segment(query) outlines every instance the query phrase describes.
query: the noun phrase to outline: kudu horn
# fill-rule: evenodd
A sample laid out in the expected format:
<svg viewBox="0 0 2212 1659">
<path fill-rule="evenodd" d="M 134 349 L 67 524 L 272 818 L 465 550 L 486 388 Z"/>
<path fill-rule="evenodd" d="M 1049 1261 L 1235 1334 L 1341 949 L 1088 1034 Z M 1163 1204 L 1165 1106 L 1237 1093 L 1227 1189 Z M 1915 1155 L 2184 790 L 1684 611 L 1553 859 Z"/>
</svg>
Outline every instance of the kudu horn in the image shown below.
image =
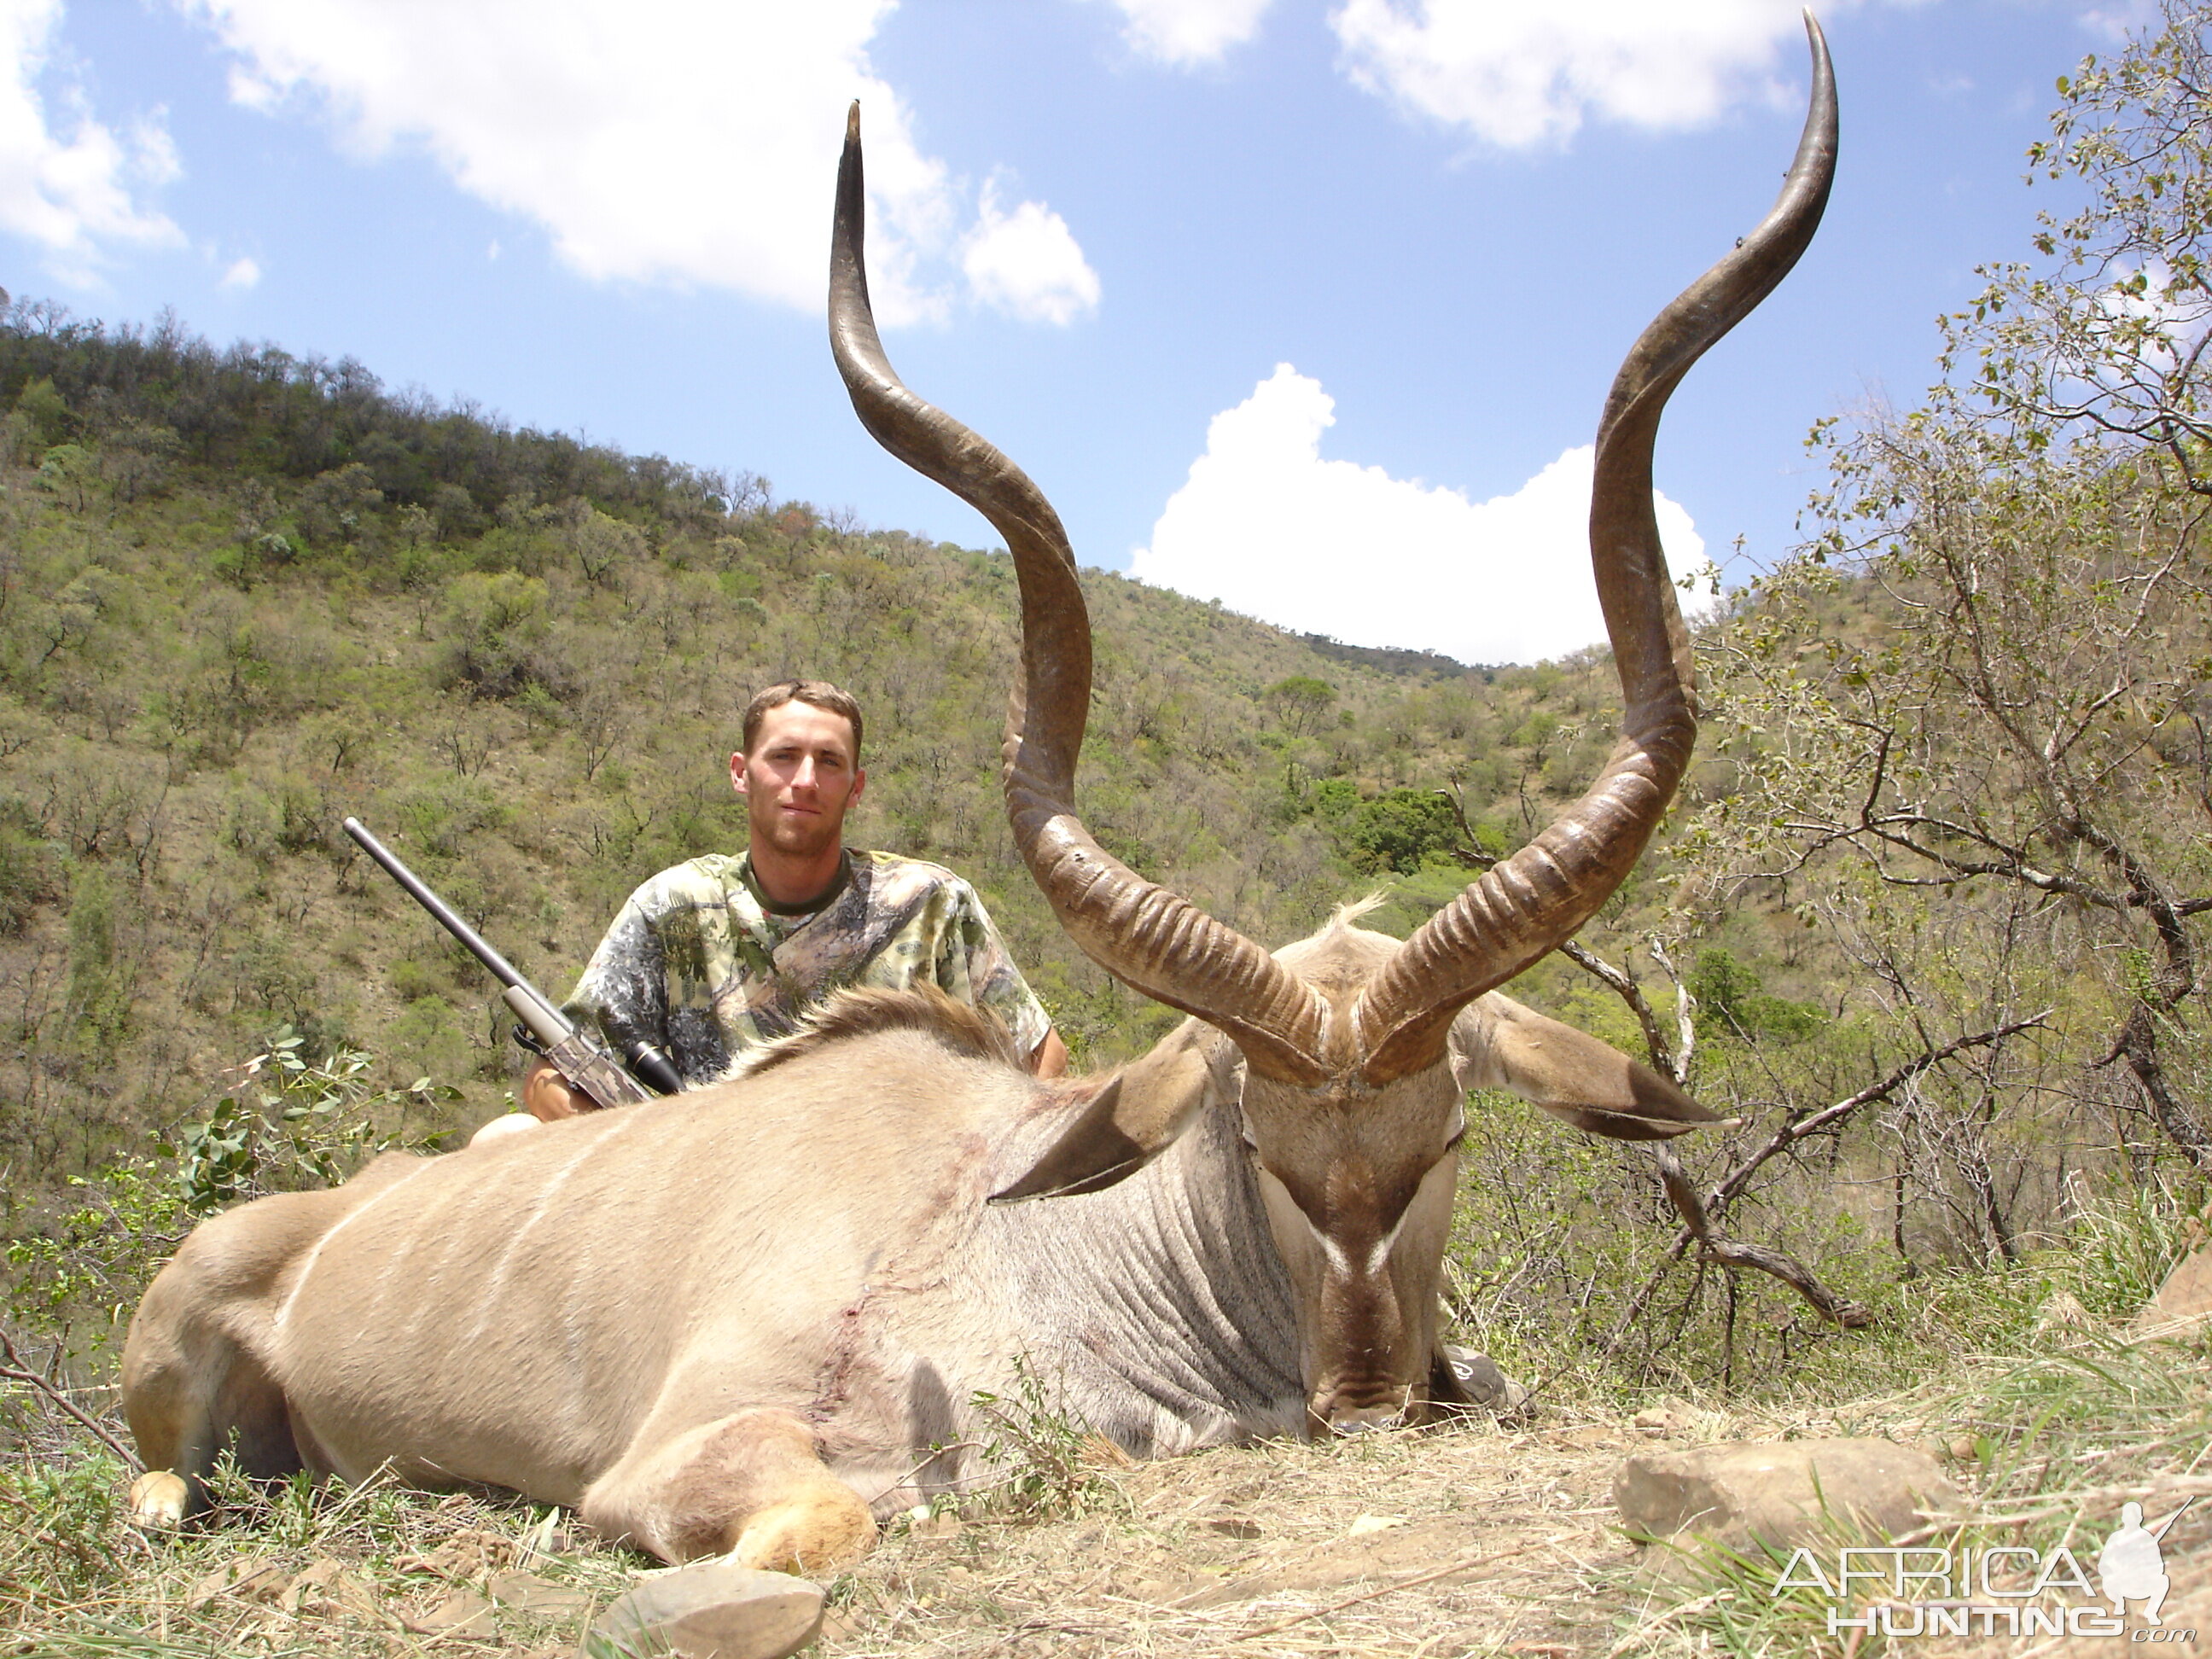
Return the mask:
<svg viewBox="0 0 2212 1659">
<path fill-rule="evenodd" d="M 1511 978 L 1571 935 L 1623 881 L 1658 824 L 1686 766 L 1697 729 L 1691 653 L 1661 548 L 1652 504 L 1652 448 L 1666 400 L 1692 364 L 1761 301 L 1794 266 L 1818 226 L 1832 181 L 1838 123 L 1826 39 L 1808 13 L 1814 84 L 1802 138 L 1778 203 L 1762 223 L 1658 315 L 1630 350 L 1607 398 L 1598 434 L 1590 520 L 1592 563 L 1625 698 L 1621 737 L 1595 784 L 1535 839 L 1486 873 L 1414 933 L 1361 998 L 1352 1033 L 1329 1030 L 1323 1001 L 1250 940 L 1104 853 L 1073 810 L 1073 779 L 1087 718 L 1091 657 L 1087 615 L 1071 549 L 1058 516 L 1033 483 L 999 449 L 904 386 L 885 357 L 870 307 L 863 256 L 865 208 L 858 104 L 851 110 L 839 177 L 831 265 L 830 324 L 833 352 L 862 422 L 888 451 L 977 507 L 1005 538 L 1018 568 L 1023 619 L 1022 667 L 1003 750 L 1003 781 L 1017 845 L 1061 924 L 1091 957 L 1139 992 L 1209 1021 L 1235 1039 L 1255 1069 L 1285 1082 L 1310 1084 L 1349 1065 L 1376 1086 L 1436 1061 L 1453 1015 L 1475 997 Z"/>
</svg>

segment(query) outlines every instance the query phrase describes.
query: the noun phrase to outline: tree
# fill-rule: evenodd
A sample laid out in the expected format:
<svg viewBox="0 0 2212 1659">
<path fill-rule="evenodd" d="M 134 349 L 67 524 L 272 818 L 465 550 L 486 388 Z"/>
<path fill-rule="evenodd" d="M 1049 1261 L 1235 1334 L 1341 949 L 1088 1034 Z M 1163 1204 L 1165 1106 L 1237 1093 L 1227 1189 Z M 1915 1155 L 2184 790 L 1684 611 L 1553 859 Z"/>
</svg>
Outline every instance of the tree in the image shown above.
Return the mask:
<svg viewBox="0 0 2212 1659">
<path fill-rule="evenodd" d="M 1816 432 L 1834 467 L 1814 543 L 1765 580 L 1716 637 L 1710 680 L 1739 761 L 1737 785 L 1702 823 L 1706 871 L 1779 883 L 1790 901 L 1835 923 L 1893 1030 L 1925 1042 L 1978 1018 L 1993 1025 L 2048 1002 L 2063 1075 L 2038 1074 L 2078 1112 L 2095 1109 L 2100 1070 L 2119 1066 L 2167 1144 L 2212 1175 L 2212 1137 L 2191 1097 L 2206 1070 L 2203 917 L 2212 911 L 2212 610 L 2203 520 L 2212 504 L 2212 441 L 2203 354 L 2211 337 L 2212 3 L 2166 0 L 2159 29 L 2061 82 L 2052 141 L 2033 152 L 2044 171 L 2089 185 L 2089 204 L 2063 222 L 2045 214 L 2033 241 L 2043 264 L 1990 266 L 1973 307 L 1944 320 L 1943 377 L 1920 409 Z M 2027 1078 L 1983 1079 L 1984 1159 Z"/>
<path fill-rule="evenodd" d="M 1279 711 L 1287 733 L 1294 738 L 1316 729 L 1338 699 L 1334 687 L 1313 676 L 1291 676 L 1269 687 L 1266 694 L 1267 700 Z"/>
</svg>

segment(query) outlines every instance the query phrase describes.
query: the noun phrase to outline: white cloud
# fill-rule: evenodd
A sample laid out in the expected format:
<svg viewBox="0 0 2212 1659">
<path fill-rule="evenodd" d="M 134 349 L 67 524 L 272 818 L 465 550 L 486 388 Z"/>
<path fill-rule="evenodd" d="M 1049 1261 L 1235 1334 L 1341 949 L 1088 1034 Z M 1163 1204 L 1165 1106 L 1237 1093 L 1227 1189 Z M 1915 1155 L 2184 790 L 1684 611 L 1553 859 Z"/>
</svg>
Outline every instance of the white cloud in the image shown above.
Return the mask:
<svg viewBox="0 0 2212 1659">
<path fill-rule="evenodd" d="M 1320 434 L 1334 422 L 1334 401 L 1317 382 L 1284 363 L 1242 404 L 1212 418 L 1205 452 L 1156 521 L 1150 546 L 1135 551 L 1132 573 L 1148 582 L 1209 599 L 1279 625 L 1359 644 L 1433 649 L 1470 663 L 1528 662 L 1550 658 L 1606 638 L 1590 568 L 1587 526 L 1594 450 L 1570 448 L 1513 494 L 1476 503 L 1454 490 L 1393 477 L 1381 468 L 1320 457 Z M 1662 536 L 1678 574 L 1702 564 L 1705 545 L 1683 508 L 1654 492 Z"/>
<path fill-rule="evenodd" d="M 257 261 L 250 257 L 240 257 L 228 266 L 218 280 L 218 286 L 225 289 L 242 291 L 251 289 L 258 284 L 264 272 Z"/>
<path fill-rule="evenodd" d="M 2080 20 L 2085 31 L 2100 38 L 2116 48 L 2124 44 L 2130 36 L 2154 28 L 2160 20 L 2160 8 L 2156 0 L 2122 0 L 2121 3 L 2106 8 L 2093 8 L 2084 11 Z"/>
<path fill-rule="evenodd" d="M 1061 216 L 1038 202 L 1024 202 L 1009 214 L 1000 210 L 995 186 L 987 183 L 982 194 L 978 225 L 967 243 L 962 265 L 976 295 L 1018 318 L 1063 325 L 1097 308 L 1101 283 Z"/>
<path fill-rule="evenodd" d="M 123 137 L 94 118 L 81 89 L 51 66 L 54 33 L 62 15 L 61 0 L 0 0 L 0 228 L 42 245 L 52 269 L 68 281 L 92 282 L 106 244 L 172 245 L 183 240 L 177 225 L 141 198 L 178 175 L 178 160 L 158 112 L 140 120 Z M 65 112 L 64 121 L 50 126 L 44 80 Z"/>
<path fill-rule="evenodd" d="M 1175 67 L 1188 68 L 1219 60 L 1230 48 L 1252 39 L 1272 0 L 1113 0 L 1125 17 L 1124 35 L 1137 51 Z"/>
<path fill-rule="evenodd" d="M 871 67 L 866 48 L 895 0 L 174 0 L 213 30 L 234 55 L 232 96 L 276 115 L 304 106 L 324 113 L 351 150 L 370 159 L 405 145 L 426 151 L 471 195 L 544 227 L 560 258 L 591 280 L 721 286 L 775 302 L 818 310 L 826 288 L 829 204 L 848 102 L 860 99 L 867 141 L 872 291 L 885 323 L 944 316 L 951 304 L 943 264 L 958 254 L 967 192 L 914 143 L 907 106 Z"/>
<path fill-rule="evenodd" d="M 1779 100 L 1782 47 L 1803 38 L 1799 0 L 1575 0 L 1574 3 L 1508 4 L 1500 0 L 1344 0 L 1329 18 L 1354 82 L 1414 112 L 1510 148 L 1563 143 L 1588 115 L 1648 128 L 1680 129 L 1710 122 L 1738 99 Z M 1828 12 L 1844 9 L 1849 0 L 1832 0 Z M 1802 54 L 1788 70 L 1802 75 Z"/>
</svg>

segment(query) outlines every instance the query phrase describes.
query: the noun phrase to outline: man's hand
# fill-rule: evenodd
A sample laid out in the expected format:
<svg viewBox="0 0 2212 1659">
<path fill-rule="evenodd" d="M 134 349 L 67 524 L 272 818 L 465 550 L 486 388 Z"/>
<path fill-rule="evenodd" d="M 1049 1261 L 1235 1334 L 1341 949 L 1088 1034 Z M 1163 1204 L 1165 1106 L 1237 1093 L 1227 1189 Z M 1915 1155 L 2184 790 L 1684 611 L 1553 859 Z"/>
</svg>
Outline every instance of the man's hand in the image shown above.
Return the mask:
<svg viewBox="0 0 2212 1659">
<path fill-rule="evenodd" d="M 519 1097 L 522 1108 L 540 1121 L 550 1121 L 599 1109 L 598 1103 L 570 1085 L 556 1067 L 542 1058 L 536 1061 L 524 1080 Z"/>
<path fill-rule="evenodd" d="M 1064 1043 L 1054 1030 L 1048 1029 L 1047 1035 L 1036 1047 L 1030 1056 L 1030 1069 L 1040 1079 L 1050 1079 L 1062 1075 L 1066 1069 L 1069 1056 Z"/>
</svg>

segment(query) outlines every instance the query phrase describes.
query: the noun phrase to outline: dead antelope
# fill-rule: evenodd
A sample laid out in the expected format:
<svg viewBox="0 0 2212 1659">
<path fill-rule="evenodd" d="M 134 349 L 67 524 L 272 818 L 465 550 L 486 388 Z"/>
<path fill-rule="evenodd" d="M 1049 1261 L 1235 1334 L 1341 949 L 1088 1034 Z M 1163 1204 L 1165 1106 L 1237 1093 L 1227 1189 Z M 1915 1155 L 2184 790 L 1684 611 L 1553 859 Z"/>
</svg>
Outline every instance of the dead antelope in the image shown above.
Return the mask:
<svg viewBox="0 0 2212 1659">
<path fill-rule="evenodd" d="M 1679 1134 L 1711 1116 L 1656 1074 L 1492 991 L 1571 935 L 1630 872 L 1682 774 L 1695 732 L 1689 656 L 1653 521 L 1650 453 L 1663 403 L 1690 365 L 1779 282 L 1811 237 L 1830 186 L 1836 132 L 1832 82 L 1816 28 L 1813 106 L 1793 169 L 1773 213 L 1644 331 L 1614 383 L 1600 428 L 1590 529 L 1594 562 L 1626 701 L 1621 739 L 1588 794 L 1400 945 L 1345 919 L 1274 956 L 1103 853 L 1072 805 L 1090 685 L 1090 635 L 1073 555 L 1052 507 L 1003 454 L 902 386 L 882 352 L 866 293 L 857 113 L 840 172 L 831 279 L 832 345 L 861 419 L 890 450 L 977 505 L 1002 532 L 1019 568 L 1024 647 L 1004 775 L 1013 833 L 1036 881 L 1080 947 L 1131 986 L 1194 1017 L 1142 1059 L 1110 1077 L 1049 1085 L 1028 1077 L 988 1022 L 939 999 L 850 995 L 733 1082 L 434 1158 L 384 1158 L 338 1190 L 266 1198 L 204 1224 L 151 1287 L 131 1328 L 124 1370 L 129 1420 L 150 1470 L 132 1490 L 140 1516 L 171 1522 L 203 1500 L 203 1480 L 226 1445 L 256 1474 L 295 1469 L 494 1484 L 580 1509 L 589 1525 L 675 1562 L 726 1552 L 745 1565 L 823 1568 L 866 1547 L 877 1514 L 981 1480 L 976 1391 L 1009 1392 L 1024 1358 L 1070 1413 L 1142 1456 L 1267 1434 L 1342 1431 L 1420 1419 L 1458 1394 L 1438 1356 L 1435 1313 L 1468 1086 L 1506 1085 L 1592 1132 L 1636 1139 Z"/>
</svg>

